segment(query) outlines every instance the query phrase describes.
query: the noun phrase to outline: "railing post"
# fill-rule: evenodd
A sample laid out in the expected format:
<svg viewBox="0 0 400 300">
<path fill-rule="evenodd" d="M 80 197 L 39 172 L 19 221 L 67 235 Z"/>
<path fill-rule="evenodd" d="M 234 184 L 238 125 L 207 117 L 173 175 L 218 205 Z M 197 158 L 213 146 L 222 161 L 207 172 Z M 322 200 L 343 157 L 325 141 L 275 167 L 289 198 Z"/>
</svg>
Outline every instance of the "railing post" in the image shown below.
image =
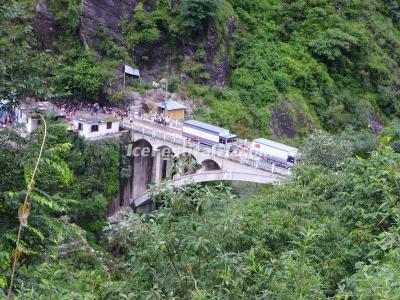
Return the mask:
<svg viewBox="0 0 400 300">
<path fill-rule="evenodd" d="M 276 163 L 272 163 L 271 169 L 271 173 L 274 174 L 275 164 Z"/>
<path fill-rule="evenodd" d="M 240 160 L 240 164 L 243 164 L 244 159 L 242 155 L 241 154 Z"/>
<path fill-rule="evenodd" d="M 174 134 L 173 139 L 173 143 L 176 144 L 176 136 Z"/>
<path fill-rule="evenodd" d="M 186 147 L 186 140 L 187 139 L 183 138 L 183 147 Z"/>
<path fill-rule="evenodd" d="M 255 168 L 258 169 L 259 161 L 257 161 L 259 160 L 255 161 Z"/>
<path fill-rule="evenodd" d="M 197 150 L 200 151 L 200 142 L 198 142 L 197 145 Z"/>
<path fill-rule="evenodd" d="M 145 129 L 143 125 L 142 127 L 142 132 L 143 136 L 145 132 Z"/>
</svg>

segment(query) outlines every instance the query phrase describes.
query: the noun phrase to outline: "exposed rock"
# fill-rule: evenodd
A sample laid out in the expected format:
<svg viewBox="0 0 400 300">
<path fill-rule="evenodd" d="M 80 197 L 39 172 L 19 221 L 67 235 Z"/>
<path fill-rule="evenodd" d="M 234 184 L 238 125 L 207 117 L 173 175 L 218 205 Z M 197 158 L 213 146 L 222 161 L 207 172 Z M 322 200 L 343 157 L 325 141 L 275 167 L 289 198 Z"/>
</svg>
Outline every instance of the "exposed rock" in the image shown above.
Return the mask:
<svg viewBox="0 0 400 300">
<path fill-rule="evenodd" d="M 145 44 L 135 47 L 133 53 L 133 57 L 136 65 L 140 70 L 142 78 L 149 82 L 159 79 L 166 71 L 169 75 L 176 73 L 181 60 L 178 58 L 182 55 L 187 57 L 191 60 L 198 43 L 203 42 L 205 46 L 206 54 L 203 71 L 210 73 L 210 78 L 209 83 L 216 84 L 220 86 L 224 86 L 229 72 L 229 50 L 233 33 L 236 27 L 235 18 L 232 16 L 226 19 L 225 31 L 224 35 L 217 31 L 216 25 L 211 27 L 208 36 L 201 40 L 197 39 L 182 41 L 182 44 L 175 45 L 176 49 L 170 45 L 170 41 L 161 28 L 160 33 L 160 37 L 157 41 L 150 44 Z M 95 36 L 101 26 L 103 27 L 106 34 L 112 37 L 115 42 L 123 42 L 123 37 L 119 25 L 124 18 L 133 19 L 134 9 L 140 0 L 82 0 L 80 20 L 80 33 L 81 39 L 86 49 L 90 48 L 94 50 L 100 42 Z M 144 9 L 148 11 L 154 10 L 156 6 L 156 0 L 148 0 L 144 2 Z M 117 76 L 119 85 L 121 85 L 121 79 Z"/>
<path fill-rule="evenodd" d="M 143 98 L 141 94 L 137 92 L 131 91 L 127 91 L 126 94 L 125 99 L 126 97 L 126 101 L 130 102 L 128 103 L 137 104 L 143 102 Z"/>
<path fill-rule="evenodd" d="M 33 26 L 36 33 L 42 42 L 44 47 L 47 49 L 54 51 L 55 49 L 52 44 L 57 34 L 57 30 L 53 15 L 48 8 L 44 0 L 39 0 L 37 3 L 35 10 L 36 10 L 36 14 Z"/>
<path fill-rule="evenodd" d="M 271 107 L 271 116 L 269 124 L 271 130 L 275 136 L 279 137 L 283 137 L 294 138 L 298 134 L 300 130 L 304 129 L 308 131 L 313 131 L 312 121 L 308 116 L 303 113 L 299 105 L 295 103 L 286 100 L 281 103 L 279 103 Z"/>
<path fill-rule="evenodd" d="M 382 131 L 384 128 L 384 126 L 377 115 L 374 113 L 370 112 L 368 118 L 368 126 L 374 134 L 379 135 Z"/>
<path fill-rule="evenodd" d="M 95 46 L 98 41 L 94 38 L 94 34 L 98 31 L 99 27 L 103 26 L 106 34 L 110 35 L 114 40 L 121 41 L 123 40 L 119 27 L 120 22 L 125 18 L 131 18 L 134 8 L 139 1 L 140 0 L 83 0 L 81 6 L 81 14 L 80 19 L 81 23 L 80 30 L 80 34 L 82 41 L 86 48 L 91 48 Z"/>
<path fill-rule="evenodd" d="M 149 110 L 153 111 L 157 109 L 157 104 L 166 100 L 166 99 L 170 99 L 171 95 L 171 93 L 165 91 L 165 90 L 160 89 L 156 89 L 154 90 L 150 90 L 144 93 L 143 96 L 142 104 L 148 109 L 145 110 Z"/>
<path fill-rule="evenodd" d="M 134 53 L 135 61 L 140 70 L 142 78 L 148 82 L 157 81 L 166 71 L 169 75 L 175 73 L 177 64 L 174 60 L 172 50 L 164 33 L 160 30 L 160 38 L 155 42 L 151 44 L 144 44 L 139 46 L 135 48 Z"/>
<path fill-rule="evenodd" d="M 166 100 L 164 99 L 169 99 L 171 95 L 170 93 L 165 91 L 162 89 L 157 89 L 153 90 L 150 90 L 146 92 L 143 94 L 143 98 L 146 100 L 144 101 L 158 103 L 164 101 Z"/>
<path fill-rule="evenodd" d="M 214 25 L 211 29 L 210 34 L 207 39 L 206 44 L 206 50 L 207 56 L 206 63 L 203 69 L 210 74 L 210 78 L 209 82 L 220 86 L 224 86 L 230 70 L 229 57 L 229 48 L 231 44 L 231 40 L 236 26 L 235 20 L 233 16 L 232 16 L 227 19 L 226 29 L 226 34 L 220 42 L 218 40 L 218 34 Z"/>
</svg>

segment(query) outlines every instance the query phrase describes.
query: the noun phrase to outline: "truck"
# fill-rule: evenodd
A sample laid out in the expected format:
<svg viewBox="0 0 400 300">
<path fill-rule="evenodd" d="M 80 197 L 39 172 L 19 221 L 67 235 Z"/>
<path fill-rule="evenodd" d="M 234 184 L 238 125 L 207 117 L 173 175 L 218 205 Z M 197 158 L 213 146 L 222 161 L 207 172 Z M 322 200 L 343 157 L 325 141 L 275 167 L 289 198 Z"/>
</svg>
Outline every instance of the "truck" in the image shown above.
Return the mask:
<svg viewBox="0 0 400 300">
<path fill-rule="evenodd" d="M 288 146 L 280 143 L 263 138 L 259 138 L 252 141 L 251 148 L 251 154 L 254 158 L 258 158 L 260 160 L 275 164 L 281 167 L 287 168 L 293 165 L 298 155 L 298 149 L 293 147 Z"/>
<path fill-rule="evenodd" d="M 187 120 L 183 122 L 182 131 L 182 135 L 192 142 L 197 142 L 209 146 L 213 146 L 219 144 L 230 146 L 234 144 L 237 138 L 236 135 L 230 133 L 228 129 L 223 128 L 212 125 L 195 120 Z"/>
</svg>

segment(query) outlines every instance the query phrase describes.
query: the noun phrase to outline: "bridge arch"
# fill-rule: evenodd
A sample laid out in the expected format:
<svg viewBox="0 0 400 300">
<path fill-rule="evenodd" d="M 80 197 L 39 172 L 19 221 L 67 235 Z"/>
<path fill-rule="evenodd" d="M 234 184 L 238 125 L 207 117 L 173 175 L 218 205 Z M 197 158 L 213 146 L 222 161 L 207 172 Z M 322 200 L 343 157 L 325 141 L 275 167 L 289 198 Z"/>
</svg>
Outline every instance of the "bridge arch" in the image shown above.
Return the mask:
<svg viewBox="0 0 400 300">
<path fill-rule="evenodd" d="M 152 150 L 153 149 L 153 145 L 152 145 L 151 141 L 148 141 L 150 140 L 143 138 L 142 138 L 135 140 L 133 143 L 133 147 L 140 147 L 140 148 L 144 147 L 148 147 Z"/>
<path fill-rule="evenodd" d="M 148 184 L 152 182 L 153 168 L 153 145 L 146 139 L 138 139 L 133 143 L 132 154 L 133 179 L 132 190 L 132 196 L 134 197 L 142 193 L 147 190 Z"/>
<path fill-rule="evenodd" d="M 171 179 L 174 174 L 175 176 L 176 172 L 174 169 L 174 165 L 176 164 L 176 159 L 175 154 L 172 148 L 167 145 L 162 145 L 157 147 L 157 150 L 161 152 L 160 153 L 159 159 L 161 160 L 160 164 L 161 180 L 166 179 Z"/>
<path fill-rule="evenodd" d="M 179 172 L 180 175 L 188 175 L 195 174 L 201 167 L 200 163 L 199 165 L 199 160 L 191 153 L 187 152 L 183 152 L 179 154 L 178 159 L 178 163 L 180 171 Z"/>
<path fill-rule="evenodd" d="M 206 182 L 217 181 L 235 181 L 250 182 L 262 184 L 274 184 L 279 183 L 285 179 L 283 177 L 272 174 L 269 175 L 265 174 L 257 174 L 245 172 L 234 172 L 212 171 L 207 172 L 200 172 L 196 174 L 178 176 L 171 180 L 166 183 L 172 187 L 178 187 L 190 184 Z M 148 190 L 135 199 L 131 199 L 131 204 L 133 208 L 141 206 L 145 204 L 150 200 L 152 195 Z"/>
<path fill-rule="evenodd" d="M 221 168 L 220 166 L 215 160 L 211 159 L 206 159 L 201 162 L 203 172 L 204 171 L 210 171 L 221 170 Z"/>
</svg>

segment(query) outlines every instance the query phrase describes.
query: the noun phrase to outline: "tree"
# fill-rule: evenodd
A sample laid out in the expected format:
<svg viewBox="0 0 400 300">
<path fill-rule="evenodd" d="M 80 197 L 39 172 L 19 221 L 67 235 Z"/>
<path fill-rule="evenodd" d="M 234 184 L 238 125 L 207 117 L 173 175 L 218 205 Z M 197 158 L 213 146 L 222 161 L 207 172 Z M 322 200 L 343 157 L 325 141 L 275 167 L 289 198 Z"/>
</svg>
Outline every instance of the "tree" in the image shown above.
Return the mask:
<svg viewBox="0 0 400 300">
<path fill-rule="evenodd" d="M 57 72 L 56 77 L 56 81 L 59 87 L 64 90 L 69 92 L 73 95 L 85 98 L 90 99 L 97 96 L 103 92 L 103 86 L 106 81 L 109 71 L 102 68 L 96 64 L 96 62 L 83 58 L 75 63 L 73 66 L 67 66 Z"/>
<path fill-rule="evenodd" d="M 301 156 L 300 161 L 301 161 L 307 164 L 313 164 L 320 165 L 325 167 L 334 169 L 338 167 L 343 164 L 345 160 L 351 156 L 352 152 L 351 144 L 344 140 L 338 138 L 330 134 L 320 131 L 315 133 L 309 138 L 304 141 L 304 146 L 301 151 Z"/>
<path fill-rule="evenodd" d="M 205 35 L 212 21 L 217 17 L 220 6 L 219 0 L 183 0 L 181 5 L 181 9 L 182 25 L 187 32 L 192 35 L 196 34 Z"/>
</svg>

